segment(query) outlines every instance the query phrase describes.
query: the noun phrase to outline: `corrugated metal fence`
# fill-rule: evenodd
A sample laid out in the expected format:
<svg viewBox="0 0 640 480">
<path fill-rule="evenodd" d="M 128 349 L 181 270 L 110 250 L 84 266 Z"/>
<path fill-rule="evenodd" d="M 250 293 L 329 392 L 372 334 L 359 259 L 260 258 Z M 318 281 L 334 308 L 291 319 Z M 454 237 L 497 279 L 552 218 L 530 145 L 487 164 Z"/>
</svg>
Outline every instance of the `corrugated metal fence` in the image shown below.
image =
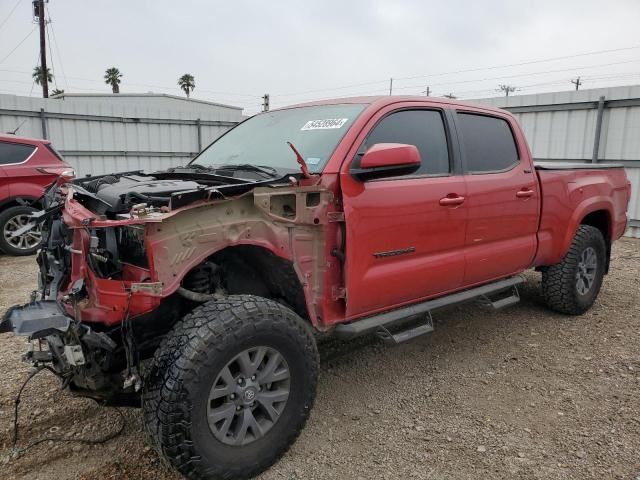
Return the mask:
<svg viewBox="0 0 640 480">
<path fill-rule="evenodd" d="M 185 163 L 205 146 L 243 118 L 240 109 L 216 104 L 194 103 L 185 108 L 182 99 L 163 97 L 152 106 L 153 99 L 144 98 L 125 103 L 124 96 L 117 101 L 49 100 L 0 94 L 0 132 L 12 131 L 20 125 L 19 135 L 49 138 L 81 175 L 140 169 L 159 169 Z M 640 86 L 633 86 L 483 99 L 474 101 L 511 110 L 519 118 L 536 159 L 583 162 L 609 162 L 622 163 L 632 184 L 632 200 L 629 208 L 630 228 L 626 234 L 640 238 Z"/>
<path fill-rule="evenodd" d="M 629 86 L 587 90 L 526 95 L 475 100 L 475 102 L 488 104 L 508 110 L 517 116 L 523 128 L 535 160 L 606 163 L 619 163 L 624 165 L 633 189 L 629 209 L 630 227 L 626 234 L 640 239 L 640 86 Z"/>
<path fill-rule="evenodd" d="M 76 170 L 78 175 L 97 174 L 140 169 L 156 170 L 185 163 L 208 144 L 242 119 L 242 112 L 239 108 L 199 102 L 193 104 L 188 108 L 182 108 L 180 103 L 187 100 L 176 99 L 173 106 L 169 98 L 161 98 L 157 107 L 153 105 L 153 97 L 145 96 L 137 101 L 132 97 L 130 103 L 99 101 L 42 99 L 9 95 L 0 95 L 0 132 L 10 132 L 18 128 L 16 135 L 50 139 L 65 158 Z"/>
</svg>

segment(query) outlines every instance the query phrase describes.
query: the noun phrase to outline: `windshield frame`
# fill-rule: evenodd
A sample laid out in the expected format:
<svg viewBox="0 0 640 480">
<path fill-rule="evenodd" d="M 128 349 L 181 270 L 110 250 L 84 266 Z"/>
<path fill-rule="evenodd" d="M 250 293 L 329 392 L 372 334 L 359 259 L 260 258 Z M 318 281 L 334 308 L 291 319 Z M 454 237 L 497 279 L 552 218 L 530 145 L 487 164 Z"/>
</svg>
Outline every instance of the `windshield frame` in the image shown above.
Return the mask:
<svg viewBox="0 0 640 480">
<path fill-rule="evenodd" d="M 186 166 L 193 164 L 205 166 L 197 161 L 203 154 L 224 137 L 231 132 L 245 123 L 259 116 L 267 115 L 272 113 L 326 106 L 356 105 L 361 107 L 348 126 L 337 139 L 333 148 L 320 168 L 316 171 L 310 172 L 313 174 L 322 174 L 327 166 L 329 165 L 334 154 L 348 133 L 367 109 L 370 105 L 365 102 L 338 102 L 334 103 L 327 103 L 309 104 L 280 108 L 265 112 L 260 112 L 243 120 L 227 130 L 201 150 L 195 157 L 188 162 Z M 293 153 L 292 154 L 291 168 L 269 166 L 269 168 L 276 168 L 279 170 L 283 170 L 287 169 L 296 172 L 300 170 L 300 166 L 297 162 Z M 304 156 L 306 152 L 300 152 Z M 237 162 L 240 163 L 249 163 L 247 162 Z M 222 164 L 218 167 L 223 168 Z"/>
</svg>

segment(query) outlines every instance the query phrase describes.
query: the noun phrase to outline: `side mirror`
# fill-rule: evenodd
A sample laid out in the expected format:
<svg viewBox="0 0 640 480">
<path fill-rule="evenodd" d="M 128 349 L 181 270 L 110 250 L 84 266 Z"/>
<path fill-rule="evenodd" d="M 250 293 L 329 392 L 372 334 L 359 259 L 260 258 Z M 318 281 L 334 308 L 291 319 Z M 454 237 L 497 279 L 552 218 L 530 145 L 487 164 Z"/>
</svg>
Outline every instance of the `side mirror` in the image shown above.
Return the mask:
<svg viewBox="0 0 640 480">
<path fill-rule="evenodd" d="M 413 173 L 420 167 L 421 163 L 420 154 L 416 146 L 407 144 L 389 143 L 380 143 L 374 145 L 367 150 L 361 158 L 359 162 L 355 159 L 350 171 L 351 175 L 360 180 L 363 181 L 375 178 L 381 178 L 405 175 Z"/>
</svg>

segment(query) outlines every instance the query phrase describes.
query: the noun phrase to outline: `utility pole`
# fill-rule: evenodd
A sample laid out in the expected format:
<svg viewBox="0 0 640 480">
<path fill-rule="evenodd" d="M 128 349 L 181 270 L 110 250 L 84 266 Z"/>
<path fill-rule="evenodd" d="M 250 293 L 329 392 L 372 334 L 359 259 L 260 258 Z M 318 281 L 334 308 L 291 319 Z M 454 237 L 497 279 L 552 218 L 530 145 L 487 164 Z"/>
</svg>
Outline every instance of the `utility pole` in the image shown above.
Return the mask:
<svg viewBox="0 0 640 480">
<path fill-rule="evenodd" d="M 580 86 L 582 85 L 582 80 L 581 82 L 580 77 L 575 78 L 577 79 L 571 79 L 571 83 L 575 85 L 575 90 L 578 91 Z"/>
<path fill-rule="evenodd" d="M 40 63 L 42 76 L 41 81 L 43 92 L 43 98 L 49 98 L 48 87 L 46 52 L 46 45 L 45 41 L 46 37 L 46 30 L 45 13 L 44 0 L 37 0 L 37 14 L 39 23 L 40 37 Z"/>
<path fill-rule="evenodd" d="M 443 95 L 444 98 L 453 99 L 457 99 L 457 97 L 451 93 Z"/>
<path fill-rule="evenodd" d="M 262 107 L 263 107 L 262 111 L 264 112 L 268 112 L 269 110 L 269 103 L 270 97 L 268 93 L 267 93 L 262 96 L 263 100 Z"/>
<path fill-rule="evenodd" d="M 427 85 L 426 90 L 421 93 L 423 93 L 428 97 L 431 93 L 430 86 Z"/>
<path fill-rule="evenodd" d="M 514 92 L 518 89 L 514 86 L 507 85 L 501 84 L 499 87 L 498 91 L 500 91 L 504 92 L 507 97 L 509 96 L 509 93 Z"/>
<path fill-rule="evenodd" d="M 393 83 L 393 78 L 390 78 L 389 90 L 389 94 L 390 96 L 392 95 Z"/>
</svg>

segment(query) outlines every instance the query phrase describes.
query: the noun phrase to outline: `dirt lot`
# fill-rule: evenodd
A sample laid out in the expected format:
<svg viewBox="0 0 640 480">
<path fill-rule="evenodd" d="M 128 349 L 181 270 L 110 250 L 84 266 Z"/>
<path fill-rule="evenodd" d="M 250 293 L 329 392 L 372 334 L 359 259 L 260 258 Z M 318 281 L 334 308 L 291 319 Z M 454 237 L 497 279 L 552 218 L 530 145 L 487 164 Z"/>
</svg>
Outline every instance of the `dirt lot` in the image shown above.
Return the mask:
<svg viewBox="0 0 640 480">
<path fill-rule="evenodd" d="M 616 244 L 611 274 L 607 277 L 596 306 L 580 319 L 548 313 L 540 302 L 538 274 L 530 273 L 521 304 L 496 314 L 472 304 L 437 314 L 436 333 L 398 347 L 388 347 L 371 338 L 352 343 L 330 342 L 321 348 L 323 363 L 316 406 L 306 428 L 290 452 L 261 479 L 484 478 L 597 478 L 638 479 L 640 470 L 640 241 L 624 240 Z M 30 367 L 19 361 L 25 342 L 5 333 L 0 336 L 0 459 L 1 477 L 7 479 L 177 479 L 173 473 L 166 471 L 145 443 L 141 431 L 141 413 L 135 409 L 124 410 L 125 429 L 122 435 L 104 445 L 88 446 L 70 443 L 44 443 L 17 457 L 11 455 L 13 400 Z M 114 409 L 99 407 L 89 400 L 73 398 L 59 388 L 51 375 L 42 372 L 27 388 L 21 407 L 21 447 L 46 435 L 96 438 L 119 427 L 120 417 Z M 35 285 L 35 259 L 0 257 L 0 312 L 15 303 L 23 302 Z"/>
</svg>

